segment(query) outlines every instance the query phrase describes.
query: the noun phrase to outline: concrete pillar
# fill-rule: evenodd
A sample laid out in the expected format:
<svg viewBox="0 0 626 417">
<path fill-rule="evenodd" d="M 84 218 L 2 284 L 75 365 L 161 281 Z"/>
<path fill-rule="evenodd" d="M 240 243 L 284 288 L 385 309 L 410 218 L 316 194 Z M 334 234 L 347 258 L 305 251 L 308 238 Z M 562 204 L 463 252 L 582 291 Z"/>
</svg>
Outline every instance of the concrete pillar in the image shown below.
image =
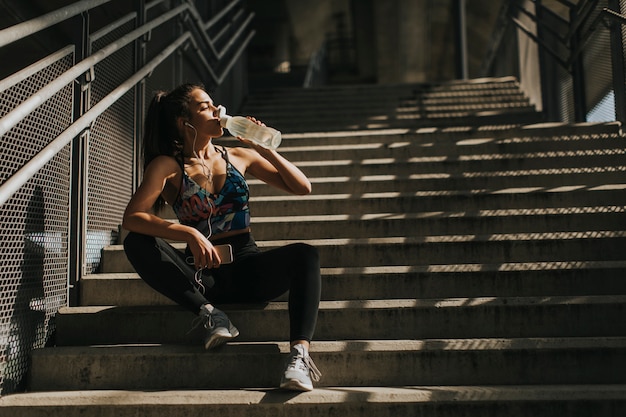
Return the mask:
<svg viewBox="0 0 626 417">
<path fill-rule="evenodd" d="M 427 77 L 426 57 L 424 45 L 428 38 L 428 18 L 424 12 L 427 8 L 427 0 L 389 0 L 382 2 L 374 2 L 374 16 L 375 20 L 373 29 L 375 32 L 378 63 L 377 68 L 378 82 L 382 84 L 388 84 L 408 82 L 425 82 Z"/>
<path fill-rule="evenodd" d="M 303 2 L 299 0 L 284 0 L 291 25 L 291 31 L 294 43 L 291 56 L 293 65 L 307 65 L 311 55 L 317 51 L 323 43 L 325 36 L 331 25 L 332 4 L 332 0 L 320 0 L 313 2 Z"/>
<path fill-rule="evenodd" d="M 376 36 L 374 30 L 374 0 L 353 0 L 351 5 L 354 25 L 354 35 L 356 62 L 359 79 L 365 82 L 377 82 L 377 67 L 376 63 L 377 59 L 376 40 Z"/>
</svg>

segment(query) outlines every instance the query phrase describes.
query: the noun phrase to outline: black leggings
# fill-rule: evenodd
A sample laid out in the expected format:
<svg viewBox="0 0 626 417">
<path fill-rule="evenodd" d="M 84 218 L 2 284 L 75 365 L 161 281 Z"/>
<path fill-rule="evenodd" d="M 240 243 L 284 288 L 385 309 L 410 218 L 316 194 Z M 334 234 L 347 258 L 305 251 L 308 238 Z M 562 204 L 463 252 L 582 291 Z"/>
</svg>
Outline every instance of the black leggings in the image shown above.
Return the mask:
<svg viewBox="0 0 626 417">
<path fill-rule="evenodd" d="M 306 244 L 298 243 L 260 252 L 251 234 L 247 233 L 213 242 L 214 245 L 228 243 L 233 246 L 234 262 L 215 269 L 205 270 L 202 275 L 202 287 L 194 281 L 195 268 L 186 262 L 186 258 L 192 254 L 188 251 L 184 253 L 176 249 L 162 239 L 131 232 L 123 242 L 126 255 L 140 277 L 154 289 L 195 314 L 199 312 L 201 306 L 207 303 L 241 303 L 267 302 L 289 291 L 290 340 L 312 340 L 317 318 L 321 288 L 319 256 L 316 248 Z"/>
</svg>

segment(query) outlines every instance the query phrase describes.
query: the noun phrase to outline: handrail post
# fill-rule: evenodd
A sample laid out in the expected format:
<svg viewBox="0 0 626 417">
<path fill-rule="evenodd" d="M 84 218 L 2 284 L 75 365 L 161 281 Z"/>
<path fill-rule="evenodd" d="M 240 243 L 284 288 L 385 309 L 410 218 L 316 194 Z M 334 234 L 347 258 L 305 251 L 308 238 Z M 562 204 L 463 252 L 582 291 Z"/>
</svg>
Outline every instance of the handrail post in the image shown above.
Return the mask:
<svg viewBox="0 0 626 417">
<path fill-rule="evenodd" d="M 626 89 L 625 85 L 626 77 L 626 71 L 624 63 L 624 49 L 622 33 L 622 24 L 611 21 L 609 26 L 610 34 L 610 43 L 612 70 L 613 85 L 615 105 L 615 119 L 623 124 L 626 123 Z M 621 14 L 620 0 L 609 0 L 608 5 L 609 9 Z"/>
<path fill-rule="evenodd" d="M 85 234 L 87 202 L 86 187 L 87 182 L 88 130 L 74 138 L 71 145 L 72 149 L 72 172 L 70 200 L 70 212 L 75 214 L 70 216 L 69 233 L 68 304 L 72 306 L 79 305 L 79 287 L 83 272 L 86 238 Z M 85 11 L 75 18 L 78 22 L 75 26 L 75 37 L 76 51 L 75 62 L 83 61 L 89 54 L 89 13 Z M 74 85 L 73 122 L 87 111 L 89 104 L 89 87 L 85 84 L 89 81 L 84 74 Z"/>
<path fill-rule="evenodd" d="M 135 115 L 134 120 L 135 126 L 134 130 L 135 138 L 133 142 L 133 159 L 135 163 L 133 170 L 133 193 L 137 188 L 141 180 L 143 163 L 143 159 L 141 154 L 142 144 L 142 137 L 144 118 L 146 90 L 146 85 L 145 80 L 143 80 L 135 86 Z M 135 73 L 146 64 L 147 50 L 147 34 L 135 41 Z M 135 4 L 137 15 L 136 28 L 140 27 L 145 24 L 147 18 L 146 5 L 146 0 L 135 0 Z"/>
<path fill-rule="evenodd" d="M 469 77 L 468 72 L 467 45 L 466 13 L 466 0 L 454 0 L 454 17 L 456 22 L 455 27 L 455 35 L 456 55 L 455 59 L 456 63 L 456 77 L 459 79 L 466 79 Z"/>
<path fill-rule="evenodd" d="M 572 72 L 571 70 L 573 85 L 574 107 L 575 122 L 585 122 L 587 117 L 585 83 L 584 65 L 582 57 L 582 54 L 578 54 L 572 61 Z M 576 51 L 579 49 L 580 35 L 580 30 L 578 29 L 572 34 L 570 51 Z M 577 18 L 576 10 L 572 9 L 570 12 L 570 22 L 575 22 Z"/>
</svg>

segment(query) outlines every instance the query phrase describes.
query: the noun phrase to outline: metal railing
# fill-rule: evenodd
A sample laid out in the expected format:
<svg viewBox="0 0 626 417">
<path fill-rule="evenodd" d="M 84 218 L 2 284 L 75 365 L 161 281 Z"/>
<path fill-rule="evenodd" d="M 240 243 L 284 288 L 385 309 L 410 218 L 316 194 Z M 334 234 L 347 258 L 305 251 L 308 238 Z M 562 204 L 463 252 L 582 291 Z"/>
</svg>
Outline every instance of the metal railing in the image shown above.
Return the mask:
<svg viewBox="0 0 626 417">
<path fill-rule="evenodd" d="M 147 102 L 154 89 L 169 89 L 186 80 L 203 82 L 211 92 L 235 107 L 245 93 L 236 75 L 246 72 L 233 70 L 245 65 L 244 52 L 255 32 L 249 27 L 254 14 L 246 12 L 239 0 L 212 0 L 209 6 L 216 12 L 203 15 L 193 0 L 135 0 L 131 13 L 125 0 L 83 0 L 0 31 L 0 56 L 4 47 L 16 44 L 42 44 L 36 39 L 40 32 L 55 33 L 61 38 L 66 31 L 53 32 L 60 25 L 73 28 L 75 41 L 0 80 L 0 197 L 0 260 L 3 266 L 0 277 L 0 392 L 4 394 L 18 390 L 27 370 L 29 350 L 53 341 L 55 314 L 61 306 L 78 304 L 80 279 L 98 270 L 102 248 L 117 242 L 119 226 L 125 205 L 136 187 L 141 175 L 138 171 L 141 128 Z M 97 22 L 99 29 L 91 33 L 92 14 L 95 9 L 108 11 L 99 15 L 116 16 L 113 21 Z"/>
<path fill-rule="evenodd" d="M 510 75 L 516 73 L 511 66 L 511 50 L 520 48 L 521 37 L 525 37 L 538 45 L 540 74 L 536 78 L 540 80 L 543 110 L 549 120 L 576 122 L 586 121 L 593 117 L 595 111 L 601 111 L 604 121 L 615 120 L 626 122 L 624 87 L 625 80 L 624 67 L 624 37 L 621 28 L 626 20 L 622 14 L 626 5 L 625 0 L 581 0 L 576 2 L 563 0 L 549 2 L 538 0 L 517 0 L 504 3 L 497 32 L 483 69 L 483 75 L 502 75 L 502 71 Z M 515 74 L 522 78 L 524 74 Z"/>
</svg>

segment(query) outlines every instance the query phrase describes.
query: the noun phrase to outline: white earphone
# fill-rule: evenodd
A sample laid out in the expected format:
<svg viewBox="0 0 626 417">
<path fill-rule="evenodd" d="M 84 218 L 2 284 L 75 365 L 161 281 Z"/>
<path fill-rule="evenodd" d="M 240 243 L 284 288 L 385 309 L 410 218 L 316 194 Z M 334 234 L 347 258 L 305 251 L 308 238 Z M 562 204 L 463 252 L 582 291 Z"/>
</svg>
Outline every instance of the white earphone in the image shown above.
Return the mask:
<svg viewBox="0 0 626 417">
<path fill-rule="evenodd" d="M 195 129 L 193 125 L 192 125 L 188 122 L 183 123 L 187 126 L 192 127 L 190 128 Z"/>
</svg>

